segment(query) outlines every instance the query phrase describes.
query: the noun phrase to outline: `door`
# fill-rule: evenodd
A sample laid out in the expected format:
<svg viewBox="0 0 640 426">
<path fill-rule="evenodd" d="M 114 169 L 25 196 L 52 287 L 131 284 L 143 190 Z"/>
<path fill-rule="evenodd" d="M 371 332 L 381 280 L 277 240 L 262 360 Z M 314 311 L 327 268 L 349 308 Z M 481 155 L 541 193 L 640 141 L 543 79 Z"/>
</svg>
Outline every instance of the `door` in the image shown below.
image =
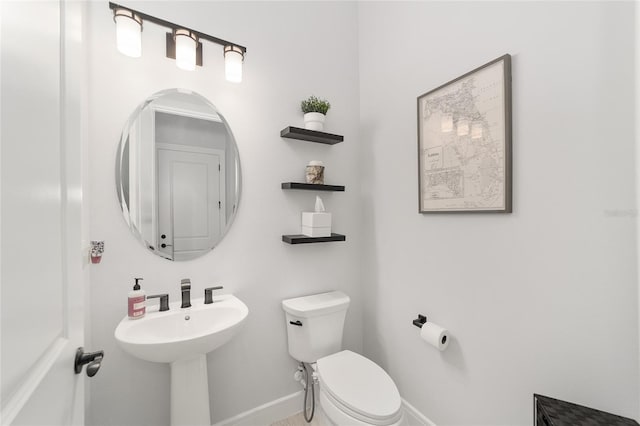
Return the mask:
<svg viewBox="0 0 640 426">
<path fill-rule="evenodd" d="M 81 137 L 82 109 L 80 103 L 82 72 L 80 31 L 84 7 L 80 2 L 22 1 L 1 1 L 0 6 L 0 39 L 1 47 L 0 70 L 1 186 L 0 193 L 1 343 L 0 356 L 1 378 L 1 425 L 53 425 L 84 424 L 84 375 L 76 375 L 73 368 L 76 348 L 83 345 L 84 323 L 83 286 L 86 276 L 87 252 L 82 249 L 82 155 Z"/>
<path fill-rule="evenodd" d="M 207 253 L 220 238 L 224 196 L 220 193 L 223 186 L 221 167 L 221 155 L 214 150 L 183 146 L 172 149 L 158 148 L 158 234 L 159 250 L 168 258 L 179 261 L 193 258 L 196 253 Z"/>
</svg>

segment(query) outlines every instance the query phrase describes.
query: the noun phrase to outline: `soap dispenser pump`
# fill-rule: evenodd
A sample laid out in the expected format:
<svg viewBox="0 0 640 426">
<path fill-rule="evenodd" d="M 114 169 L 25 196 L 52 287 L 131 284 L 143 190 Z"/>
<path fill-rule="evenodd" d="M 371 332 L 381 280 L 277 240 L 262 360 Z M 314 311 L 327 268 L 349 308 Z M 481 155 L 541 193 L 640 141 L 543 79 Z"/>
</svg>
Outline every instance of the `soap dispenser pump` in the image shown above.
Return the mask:
<svg viewBox="0 0 640 426">
<path fill-rule="evenodd" d="M 136 319 L 140 318 L 144 316 L 146 312 L 146 298 L 144 290 L 141 290 L 140 283 L 138 282 L 144 278 L 135 278 L 135 284 L 132 291 L 129 292 L 128 297 L 128 317 L 131 319 Z"/>
</svg>

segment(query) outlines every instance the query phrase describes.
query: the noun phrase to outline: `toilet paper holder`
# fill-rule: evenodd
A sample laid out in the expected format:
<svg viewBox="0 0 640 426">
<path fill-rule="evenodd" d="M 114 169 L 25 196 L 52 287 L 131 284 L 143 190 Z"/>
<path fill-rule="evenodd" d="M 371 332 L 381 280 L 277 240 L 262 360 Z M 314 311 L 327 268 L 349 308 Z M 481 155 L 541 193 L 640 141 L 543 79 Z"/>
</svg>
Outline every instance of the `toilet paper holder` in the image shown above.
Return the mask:
<svg viewBox="0 0 640 426">
<path fill-rule="evenodd" d="M 427 317 L 423 315 L 419 314 L 418 313 L 418 318 L 413 320 L 412 322 L 416 327 L 421 328 L 427 321 Z"/>
</svg>

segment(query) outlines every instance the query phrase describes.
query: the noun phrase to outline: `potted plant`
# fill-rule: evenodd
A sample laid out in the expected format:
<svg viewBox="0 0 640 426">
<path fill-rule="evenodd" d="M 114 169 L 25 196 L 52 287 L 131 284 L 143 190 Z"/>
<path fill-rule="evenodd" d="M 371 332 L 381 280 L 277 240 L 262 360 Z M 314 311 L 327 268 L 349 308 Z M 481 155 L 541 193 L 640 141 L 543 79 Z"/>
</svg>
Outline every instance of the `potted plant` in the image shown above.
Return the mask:
<svg viewBox="0 0 640 426">
<path fill-rule="evenodd" d="M 330 107 L 330 103 L 324 99 L 320 99 L 313 95 L 301 102 L 301 109 L 304 114 L 305 129 L 320 131 L 322 131 L 325 119 L 325 116 Z"/>
</svg>

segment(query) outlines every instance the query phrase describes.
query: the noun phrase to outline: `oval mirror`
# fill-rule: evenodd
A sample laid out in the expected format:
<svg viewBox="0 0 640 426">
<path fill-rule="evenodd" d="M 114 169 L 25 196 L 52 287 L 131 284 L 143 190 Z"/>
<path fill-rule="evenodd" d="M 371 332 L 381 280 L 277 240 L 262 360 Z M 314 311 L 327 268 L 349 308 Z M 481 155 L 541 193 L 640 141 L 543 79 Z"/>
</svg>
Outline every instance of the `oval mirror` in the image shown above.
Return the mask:
<svg viewBox="0 0 640 426">
<path fill-rule="evenodd" d="M 116 187 L 124 218 L 134 236 L 148 249 L 157 255 L 172 261 L 190 260 L 206 254 L 218 244 L 231 226 L 239 204 L 241 177 L 238 150 L 231 130 L 221 113 L 204 97 L 188 90 L 172 89 L 154 94 L 143 102 L 133 113 L 123 129 L 116 161 Z"/>
</svg>

